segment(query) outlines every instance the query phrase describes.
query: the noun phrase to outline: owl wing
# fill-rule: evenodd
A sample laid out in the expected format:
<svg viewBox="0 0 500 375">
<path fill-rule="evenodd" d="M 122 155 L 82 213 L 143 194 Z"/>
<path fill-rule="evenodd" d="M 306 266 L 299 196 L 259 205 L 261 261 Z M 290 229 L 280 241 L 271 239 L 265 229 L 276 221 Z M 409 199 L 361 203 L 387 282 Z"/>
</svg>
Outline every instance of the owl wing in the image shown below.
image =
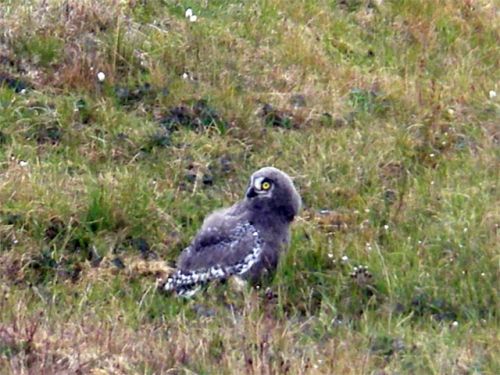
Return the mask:
<svg viewBox="0 0 500 375">
<path fill-rule="evenodd" d="M 163 288 L 166 291 L 175 291 L 180 295 L 189 296 L 195 293 L 198 287 L 213 280 L 226 278 L 232 275 L 244 275 L 259 259 L 263 249 L 263 242 L 254 226 L 248 222 L 243 222 L 226 231 L 210 228 L 200 232 L 191 245 L 182 252 L 179 262 L 178 269 L 172 276 L 168 278 Z"/>
</svg>

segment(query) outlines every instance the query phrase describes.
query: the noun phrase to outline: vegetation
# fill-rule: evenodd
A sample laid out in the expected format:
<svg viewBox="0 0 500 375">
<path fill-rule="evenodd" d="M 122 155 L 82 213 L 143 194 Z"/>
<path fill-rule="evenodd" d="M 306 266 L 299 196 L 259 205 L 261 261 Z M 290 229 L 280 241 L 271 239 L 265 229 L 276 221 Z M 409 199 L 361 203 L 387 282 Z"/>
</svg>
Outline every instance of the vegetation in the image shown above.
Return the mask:
<svg viewBox="0 0 500 375">
<path fill-rule="evenodd" d="M 225 374 L 247 373 L 332 374 L 499 374 L 499 180 L 500 102 L 496 94 L 500 80 L 499 8 L 495 1 L 353 1 L 265 1 L 195 1 L 1 0 L 0 13 L 0 374 L 38 373 L 147 374 L 174 373 Z M 294 226 L 292 245 L 270 285 L 239 290 L 230 283 L 212 286 L 189 301 L 158 293 L 155 280 L 165 276 L 208 212 L 240 199 L 251 172 L 264 165 L 273 165 L 293 175 L 305 206 Z M 192 5 L 197 21 L 184 17 L 187 7 Z"/>
</svg>

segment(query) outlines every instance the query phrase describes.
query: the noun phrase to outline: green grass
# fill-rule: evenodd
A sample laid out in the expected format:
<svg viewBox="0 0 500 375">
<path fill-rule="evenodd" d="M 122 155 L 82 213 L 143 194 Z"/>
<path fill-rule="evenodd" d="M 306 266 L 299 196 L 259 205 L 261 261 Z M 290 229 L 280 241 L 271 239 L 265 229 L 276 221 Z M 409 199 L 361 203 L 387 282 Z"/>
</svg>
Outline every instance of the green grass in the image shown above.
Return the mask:
<svg viewBox="0 0 500 375">
<path fill-rule="evenodd" d="M 230 1 L 180 2 L 155 0 L 140 2 L 3 1 L 0 17 L 0 65 L 0 373 L 211 373 L 499 374 L 499 238 L 500 212 L 498 185 L 500 103 L 489 91 L 500 91 L 498 7 L 492 2 L 350 1 Z M 155 285 L 196 232 L 208 212 L 239 200 L 251 173 L 263 165 L 274 165 L 293 176 L 305 206 L 294 224 L 291 248 L 281 261 L 274 279 L 259 289 L 236 290 L 232 285 L 213 285 L 188 302 L 158 293 Z M 192 6 L 199 21 L 191 23 L 183 17 L 187 6 Z M 372 277 L 352 273 L 363 264 Z M 97 72 L 105 72 L 105 82 L 98 82 Z M 273 109 L 263 114 L 265 103 Z"/>
</svg>

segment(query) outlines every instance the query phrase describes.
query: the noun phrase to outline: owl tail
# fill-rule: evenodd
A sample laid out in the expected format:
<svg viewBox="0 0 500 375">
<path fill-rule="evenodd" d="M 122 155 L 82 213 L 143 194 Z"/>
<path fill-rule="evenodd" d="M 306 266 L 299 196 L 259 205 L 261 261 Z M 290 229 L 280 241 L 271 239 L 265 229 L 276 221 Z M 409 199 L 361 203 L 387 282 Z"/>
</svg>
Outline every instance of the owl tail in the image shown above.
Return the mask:
<svg viewBox="0 0 500 375">
<path fill-rule="evenodd" d="M 188 298 L 192 296 L 204 285 L 213 280 L 219 279 L 219 280 L 227 278 L 232 274 L 228 268 L 224 269 L 221 267 L 215 266 L 207 269 L 191 271 L 186 271 L 178 270 L 166 280 L 162 287 L 163 291 L 168 292 L 174 292 L 179 296 Z"/>
<path fill-rule="evenodd" d="M 168 292 L 176 292 L 177 295 L 188 298 L 192 296 L 204 285 L 213 280 L 224 280 L 231 276 L 236 275 L 242 276 L 246 273 L 259 261 L 262 251 L 262 245 L 260 240 L 256 238 L 252 251 L 243 258 L 240 262 L 226 266 L 213 266 L 206 269 L 202 269 L 190 271 L 177 270 L 173 275 L 168 278 L 162 287 L 163 291 Z"/>
</svg>

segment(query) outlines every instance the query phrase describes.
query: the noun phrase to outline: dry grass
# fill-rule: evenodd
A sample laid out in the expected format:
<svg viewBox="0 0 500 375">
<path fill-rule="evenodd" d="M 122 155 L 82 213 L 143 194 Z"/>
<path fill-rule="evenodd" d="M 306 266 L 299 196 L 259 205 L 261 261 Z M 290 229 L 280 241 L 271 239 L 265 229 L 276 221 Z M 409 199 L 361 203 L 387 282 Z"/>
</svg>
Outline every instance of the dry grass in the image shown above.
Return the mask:
<svg viewBox="0 0 500 375">
<path fill-rule="evenodd" d="M 326 323 L 312 317 L 300 322 L 282 321 L 271 318 L 261 311 L 262 304 L 254 293 L 247 296 L 241 311 L 228 313 L 229 307 L 202 311 L 197 319 L 180 314 L 174 322 L 144 323 L 137 327 L 130 327 L 125 317 L 119 314 L 104 316 L 90 310 L 67 321 L 55 321 L 42 312 L 34 314 L 26 312 L 26 306 L 21 302 L 14 303 L 16 318 L 9 323 L 0 325 L 0 337 L 2 341 L 3 362 L 15 374 L 32 373 L 48 374 L 63 373 L 79 373 L 104 374 L 203 372 L 215 373 L 265 373 L 316 374 L 334 372 L 352 374 L 366 373 L 372 368 L 383 367 L 388 371 L 452 373 L 468 373 L 479 365 L 478 360 L 485 359 L 493 360 L 494 348 L 498 343 L 498 335 L 483 328 L 475 329 L 449 326 L 436 331 L 426 332 L 417 328 L 413 331 L 395 332 L 393 337 L 373 335 L 368 338 L 358 332 L 339 326 L 328 334 L 316 332 L 320 337 L 315 339 L 313 332 Z M 460 337 L 459 329 L 468 334 L 459 347 L 447 344 Z M 194 304 L 193 309 L 200 312 L 203 306 Z M 413 343 L 409 348 L 407 342 L 410 336 Z M 316 347 L 319 339 L 321 347 Z"/>
</svg>

